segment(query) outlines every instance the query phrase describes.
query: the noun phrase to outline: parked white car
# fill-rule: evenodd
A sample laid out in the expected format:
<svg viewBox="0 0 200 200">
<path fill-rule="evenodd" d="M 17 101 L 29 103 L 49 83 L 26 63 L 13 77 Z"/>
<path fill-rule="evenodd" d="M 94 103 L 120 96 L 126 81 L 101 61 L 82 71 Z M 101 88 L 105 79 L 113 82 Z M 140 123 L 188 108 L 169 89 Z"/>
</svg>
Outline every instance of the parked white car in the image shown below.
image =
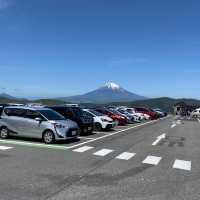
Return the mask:
<svg viewBox="0 0 200 200">
<path fill-rule="evenodd" d="M 128 117 L 129 119 L 132 123 L 135 122 L 141 122 L 141 117 L 139 117 L 139 116 L 132 113 L 127 112 L 125 109 L 120 108 L 116 108 L 118 111 L 119 112 Z"/>
<path fill-rule="evenodd" d="M 82 111 L 84 111 L 86 115 L 92 116 L 94 120 L 94 129 L 98 131 L 104 130 L 108 130 L 115 127 L 116 125 L 116 123 L 109 117 L 105 115 L 103 115 L 103 114 L 91 109 L 85 109 Z"/>
<path fill-rule="evenodd" d="M 138 118 L 139 116 L 141 120 L 149 120 L 150 118 L 150 116 L 146 114 L 142 113 L 136 112 L 134 108 L 126 108 L 126 111 L 133 114 L 138 116 Z"/>
<path fill-rule="evenodd" d="M 191 117 L 194 118 L 199 118 L 200 116 L 200 108 L 196 109 L 195 110 L 191 112 Z"/>
</svg>

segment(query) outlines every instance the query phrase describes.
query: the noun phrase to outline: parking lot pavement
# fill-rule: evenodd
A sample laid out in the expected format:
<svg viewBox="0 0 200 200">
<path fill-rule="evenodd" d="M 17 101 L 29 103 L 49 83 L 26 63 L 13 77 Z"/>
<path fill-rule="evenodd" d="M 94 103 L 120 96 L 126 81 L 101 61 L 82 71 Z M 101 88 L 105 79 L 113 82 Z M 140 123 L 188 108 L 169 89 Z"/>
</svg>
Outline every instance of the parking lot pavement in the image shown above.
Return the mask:
<svg viewBox="0 0 200 200">
<path fill-rule="evenodd" d="M 171 128 L 171 124 L 178 122 L 171 117 L 152 124 L 141 126 L 111 135 L 95 140 L 85 140 L 73 147 L 67 149 L 35 147 L 15 144 L 3 143 L 0 144 L 0 155 L 1 163 L 0 168 L 3 173 L 0 173 L 0 185 L 1 199 L 9 200 L 12 199 L 64 199 L 89 199 L 93 200 L 110 199 L 160 199 L 199 199 L 199 176 L 200 172 L 199 165 L 199 149 L 200 137 L 199 133 L 200 123 L 197 121 L 180 121 L 175 128 Z M 165 132 L 166 136 L 154 146 L 152 145 L 155 140 Z"/>
<path fill-rule="evenodd" d="M 85 154 L 93 158 L 94 156 L 98 159 L 100 167 L 97 167 L 74 184 L 48 199 L 54 200 L 57 199 L 89 199 L 93 200 L 108 199 L 146 199 L 144 200 L 155 199 L 164 200 L 171 199 L 175 200 L 184 199 L 190 199 L 194 200 L 199 199 L 200 195 L 199 188 L 200 184 L 199 179 L 199 166 L 200 162 L 198 156 L 200 152 L 199 146 L 200 140 L 199 130 L 200 124 L 195 121 L 186 121 L 179 123 L 176 127 L 172 128 L 170 127 L 174 120 L 165 122 L 146 127 L 141 130 L 135 131 L 133 139 L 137 140 L 131 146 L 130 142 L 130 134 L 127 133 L 126 136 L 119 138 L 113 138 L 102 145 L 99 143 L 93 143 L 93 146 L 81 147 L 83 151 L 79 152 L 73 151 L 83 156 Z M 167 136 L 155 146 L 151 145 L 156 138 L 161 132 L 165 132 Z M 150 135 L 143 140 L 144 135 Z M 141 137 L 137 137 L 140 133 Z"/>
</svg>

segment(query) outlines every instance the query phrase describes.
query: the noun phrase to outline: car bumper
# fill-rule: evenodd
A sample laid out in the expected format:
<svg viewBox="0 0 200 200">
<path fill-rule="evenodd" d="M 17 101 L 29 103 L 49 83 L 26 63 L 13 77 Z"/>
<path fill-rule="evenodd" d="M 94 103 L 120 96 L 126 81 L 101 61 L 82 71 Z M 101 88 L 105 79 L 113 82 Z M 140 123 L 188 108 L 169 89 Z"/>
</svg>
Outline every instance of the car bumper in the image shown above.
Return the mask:
<svg viewBox="0 0 200 200">
<path fill-rule="evenodd" d="M 114 122 L 112 123 L 103 123 L 102 126 L 103 129 L 110 129 L 115 127 L 116 125 L 116 123 Z"/>
<path fill-rule="evenodd" d="M 65 133 L 57 131 L 56 132 L 56 138 L 54 139 L 59 140 L 63 140 L 77 138 L 80 134 L 80 132 L 78 128 L 69 128 L 69 129 L 64 132 Z"/>
</svg>

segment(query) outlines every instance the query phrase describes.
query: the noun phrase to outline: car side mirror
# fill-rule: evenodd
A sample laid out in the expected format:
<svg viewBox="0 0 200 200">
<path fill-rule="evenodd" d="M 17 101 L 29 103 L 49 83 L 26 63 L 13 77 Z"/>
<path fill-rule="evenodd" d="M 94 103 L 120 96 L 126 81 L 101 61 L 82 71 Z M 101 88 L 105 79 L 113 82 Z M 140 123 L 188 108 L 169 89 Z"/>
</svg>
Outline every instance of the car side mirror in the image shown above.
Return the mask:
<svg viewBox="0 0 200 200">
<path fill-rule="evenodd" d="M 40 118 L 39 117 L 35 118 L 35 120 L 39 122 L 44 121 Z"/>
</svg>

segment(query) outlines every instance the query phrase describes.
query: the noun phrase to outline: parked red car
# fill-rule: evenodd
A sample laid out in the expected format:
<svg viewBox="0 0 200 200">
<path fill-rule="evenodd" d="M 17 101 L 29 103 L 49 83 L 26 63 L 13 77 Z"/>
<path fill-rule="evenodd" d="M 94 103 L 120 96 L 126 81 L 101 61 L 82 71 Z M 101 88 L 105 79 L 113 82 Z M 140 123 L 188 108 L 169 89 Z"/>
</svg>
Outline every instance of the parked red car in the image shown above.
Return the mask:
<svg viewBox="0 0 200 200">
<path fill-rule="evenodd" d="M 151 120 L 159 119 L 157 118 L 159 117 L 157 113 L 153 111 L 146 108 L 137 107 L 135 108 L 136 112 L 137 112 L 149 115 Z"/>
<path fill-rule="evenodd" d="M 120 115 L 115 114 L 111 111 L 104 108 L 97 108 L 93 110 L 97 110 L 96 111 L 108 116 L 115 121 L 120 125 L 127 125 L 128 123 L 127 119 L 124 117 Z"/>
</svg>

